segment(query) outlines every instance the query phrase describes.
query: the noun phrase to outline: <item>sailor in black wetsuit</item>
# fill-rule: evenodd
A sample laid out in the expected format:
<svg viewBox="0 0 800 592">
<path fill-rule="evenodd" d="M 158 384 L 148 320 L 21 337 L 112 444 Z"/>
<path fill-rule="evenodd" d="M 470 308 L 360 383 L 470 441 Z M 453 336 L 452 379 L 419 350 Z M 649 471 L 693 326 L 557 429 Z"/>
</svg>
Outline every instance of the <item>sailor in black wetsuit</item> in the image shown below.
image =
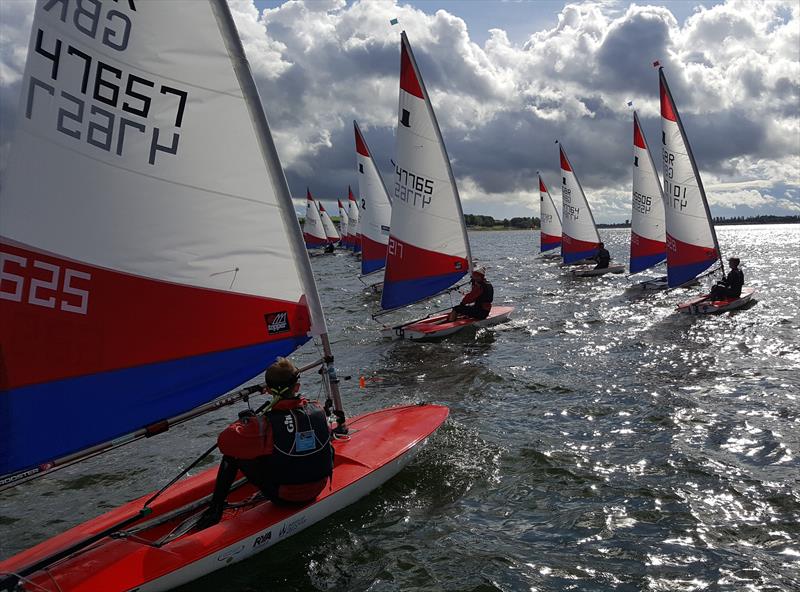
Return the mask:
<svg viewBox="0 0 800 592">
<path fill-rule="evenodd" d="M 604 269 L 609 267 L 610 259 L 610 253 L 604 247 L 604 243 L 600 241 L 598 252 L 593 258 L 597 263 L 594 269 Z"/>
<path fill-rule="evenodd" d="M 492 306 L 494 292 L 493 287 L 486 279 L 483 271 L 479 269 L 474 269 L 471 275 L 471 291 L 464 296 L 460 304 L 454 307 L 449 316 L 449 320 L 455 320 L 458 315 L 464 316 L 480 320 L 487 318 L 491 310 Z"/>
<path fill-rule="evenodd" d="M 730 270 L 726 277 L 712 287 L 712 289 L 707 298 L 710 300 L 723 299 L 734 299 L 740 297 L 744 281 L 744 277 L 743 272 L 739 268 L 740 262 L 739 258 L 732 257 L 728 259 Z"/>
</svg>

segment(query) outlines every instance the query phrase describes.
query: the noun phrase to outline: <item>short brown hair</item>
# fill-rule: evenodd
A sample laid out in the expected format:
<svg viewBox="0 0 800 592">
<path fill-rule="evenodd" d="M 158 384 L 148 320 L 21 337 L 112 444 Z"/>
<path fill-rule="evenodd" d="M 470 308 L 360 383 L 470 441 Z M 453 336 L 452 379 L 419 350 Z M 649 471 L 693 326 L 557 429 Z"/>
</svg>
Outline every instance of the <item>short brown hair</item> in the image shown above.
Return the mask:
<svg viewBox="0 0 800 592">
<path fill-rule="evenodd" d="M 280 356 L 265 372 L 265 382 L 267 387 L 271 389 L 277 389 L 290 388 L 294 386 L 298 380 L 299 374 L 298 370 L 291 361 Z"/>
</svg>

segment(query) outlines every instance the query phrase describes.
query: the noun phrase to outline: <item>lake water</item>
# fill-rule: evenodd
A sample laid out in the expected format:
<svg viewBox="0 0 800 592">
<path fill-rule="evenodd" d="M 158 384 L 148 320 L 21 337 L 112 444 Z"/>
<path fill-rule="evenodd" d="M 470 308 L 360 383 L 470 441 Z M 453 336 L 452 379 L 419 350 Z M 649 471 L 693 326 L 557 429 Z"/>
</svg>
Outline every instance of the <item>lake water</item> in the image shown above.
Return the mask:
<svg viewBox="0 0 800 592">
<path fill-rule="evenodd" d="M 421 399 L 449 405 L 452 416 L 412 465 L 369 497 L 256 557 L 187 586 L 183 591 L 442 590 L 481 592 L 586 590 L 597 591 L 800 591 L 800 269 L 800 225 L 719 227 L 718 234 L 724 256 L 741 256 L 747 285 L 757 288 L 757 303 L 747 310 L 708 318 L 677 315 L 675 305 L 701 289 L 641 294 L 628 290 L 639 279 L 622 276 L 576 279 L 563 276 L 557 264 L 538 258 L 538 232 L 475 232 L 470 235 L 474 256 L 486 265 L 496 291 L 495 302 L 517 306 L 511 323 L 428 344 L 382 341 L 370 316 L 378 302 L 356 280 L 357 261 L 346 253 L 313 258 L 340 373 L 355 378 L 342 384 L 349 414 Z M 6 557 L 49 536 L 161 485 L 204 449 L 237 412 L 229 409 L 18 488 L 0 497 L 0 557 Z M 627 262 L 628 229 L 600 231 L 615 261 Z M 297 357 L 300 364 L 318 356 L 309 344 Z M 309 378 L 304 391 L 314 399 L 320 387 Z M 361 374 L 369 379 L 365 389 L 356 388 Z M 446 297 L 428 308 L 450 304 Z"/>
</svg>

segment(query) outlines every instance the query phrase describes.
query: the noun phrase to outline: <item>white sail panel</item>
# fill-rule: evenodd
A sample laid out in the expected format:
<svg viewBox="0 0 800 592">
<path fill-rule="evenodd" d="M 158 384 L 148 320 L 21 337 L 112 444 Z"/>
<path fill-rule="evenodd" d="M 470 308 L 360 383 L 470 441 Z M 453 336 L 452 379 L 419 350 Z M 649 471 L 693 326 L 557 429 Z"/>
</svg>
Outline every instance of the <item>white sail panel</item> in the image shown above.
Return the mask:
<svg viewBox="0 0 800 592">
<path fill-rule="evenodd" d="M 329 215 L 320 201 L 318 205 L 320 215 L 322 223 L 328 242 L 336 242 L 340 240 L 340 237 Z"/>
<path fill-rule="evenodd" d="M 371 273 L 385 267 L 386 252 L 389 239 L 392 204 L 385 185 L 357 123 L 354 120 L 354 126 L 356 153 L 356 162 L 361 202 L 361 216 L 362 274 Z"/>
<path fill-rule="evenodd" d="M 561 173 L 562 178 L 562 255 L 565 263 L 570 263 L 596 255 L 600 240 L 590 207 L 580 184 L 568 159 L 563 146 L 559 144 Z"/>
<path fill-rule="evenodd" d="M 630 269 L 631 273 L 636 273 L 653 266 L 666 258 L 666 244 L 664 202 L 660 181 L 636 113 L 634 110 L 633 158 L 631 236 Z"/>
<path fill-rule="evenodd" d="M 668 87 L 662 68 L 659 69 L 662 130 L 662 157 L 667 243 L 668 283 L 674 287 L 690 280 L 713 264 L 720 255 L 702 183 L 693 160 L 688 142 L 680 123 L 680 118 Z"/>
<path fill-rule="evenodd" d="M 557 248 L 561 245 L 562 235 L 562 227 L 560 215 L 549 192 L 540 175 L 539 174 L 540 208 L 540 248 L 542 252 Z"/>
<path fill-rule="evenodd" d="M 348 246 L 350 241 L 349 232 L 349 218 L 345 207 L 342 203 L 341 200 L 337 200 L 340 220 L 339 225 L 340 236 L 341 236 L 343 245 Z"/>
<path fill-rule="evenodd" d="M 453 284 L 470 269 L 471 259 L 459 196 L 447 154 L 435 116 L 405 33 L 401 37 L 401 69 L 397 134 L 390 238 L 382 302 L 383 308 L 393 308 L 427 297 Z"/>
<path fill-rule="evenodd" d="M 191 409 L 252 378 L 278 356 L 288 355 L 308 339 L 313 314 L 316 329 L 324 332 L 324 320 L 286 184 L 250 73 L 228 11 L 217 2 L 41 2 L 36 5 L 14 144 L 0 196 L 0 343 L 4 379 L 0 384 L 0 476 L 35 467 L 116 438 Z M 30 440 L 33 430 L 60 436 Z M 192 31 L 191 36 L 173 34 L 178 27 Z"/>
<path fill-rule="evenodd" d="M 320 212 L 316 203 L 307 189 L 306 211 L 303 224 L 303 237 L 307 248 L 321 247 L 328 243 L 327 236 L 322 221 Z"/>
<path fill-rule="evenodd" d="M 292 259 L 282 220 L 275 209 L 275 196 L 243 97 L 209 5 L 195 2 L 136 3 L 134 12 L 127 3 L 100 6 L 94 38 L 87 33 L 95 24 L 86 16 L 76 20 L 77 3 L 38 3 L 21 104 L 21 117 L 4 187 L 0 233 L 4 238 L 86 263 L 159 280 L 298 301 L 302 292 L 295 268 L 282 263 Z M 172 34 L 175 22 L 196 32 L 190 39 Z"/>
</svg>

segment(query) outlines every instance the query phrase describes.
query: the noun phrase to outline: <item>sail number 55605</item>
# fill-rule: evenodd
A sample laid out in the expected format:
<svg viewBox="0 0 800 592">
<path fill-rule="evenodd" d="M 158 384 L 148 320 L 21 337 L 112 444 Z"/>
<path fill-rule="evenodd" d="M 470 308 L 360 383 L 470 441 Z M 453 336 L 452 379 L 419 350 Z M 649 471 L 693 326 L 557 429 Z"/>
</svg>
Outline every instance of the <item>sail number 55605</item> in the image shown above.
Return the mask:
<svg viewBox="0 0 800 592">
<path fill-rule="evenodd" d="M 63 311 L 86 315 L 88 309 L 89 291 L 80 287 L 81 281 L 91 281 L 91 274 L 73 269 L 61 267 L 51 263 L 0 251 L 0 299 L 26 303 L 53 309 L 58 308 Z"/>
</svg>

